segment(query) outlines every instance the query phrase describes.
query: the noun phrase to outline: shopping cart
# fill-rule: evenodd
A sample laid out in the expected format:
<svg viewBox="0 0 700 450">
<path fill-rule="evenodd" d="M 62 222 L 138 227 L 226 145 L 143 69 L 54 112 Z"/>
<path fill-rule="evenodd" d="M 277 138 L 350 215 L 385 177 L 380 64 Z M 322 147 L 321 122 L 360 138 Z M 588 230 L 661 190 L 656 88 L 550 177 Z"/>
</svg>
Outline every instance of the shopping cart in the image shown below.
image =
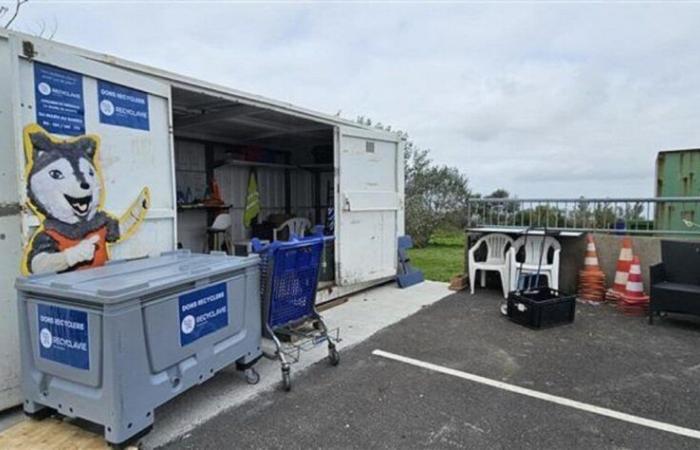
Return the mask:
<svg viewBox="0 0 700 450">
<path fill-rule="evenodd" d="M 341 358 L 335 344 L 339 341 L 339 329 L 329 330 L 315 308 L 316 293 L 324 243 L 333 239 L 318 234 L 303 238 L 292 236 L 289 241 L 275 241 L 265 246 L 256 239 L 252 240 L 253 253 L 258 253 L 261 259 L 261 291 L 264 335 L 274 342 L 276 349 L 275 354 L 265 354 L 268 358 L 280 360 L 282 377 L 282 387 L 288 392 L 291 388 L 291 363 L 299 361 L 300 353 L 327 342 L 328 346 L 328 359 L 331 365 L 337 366 Z"/>
</svg>

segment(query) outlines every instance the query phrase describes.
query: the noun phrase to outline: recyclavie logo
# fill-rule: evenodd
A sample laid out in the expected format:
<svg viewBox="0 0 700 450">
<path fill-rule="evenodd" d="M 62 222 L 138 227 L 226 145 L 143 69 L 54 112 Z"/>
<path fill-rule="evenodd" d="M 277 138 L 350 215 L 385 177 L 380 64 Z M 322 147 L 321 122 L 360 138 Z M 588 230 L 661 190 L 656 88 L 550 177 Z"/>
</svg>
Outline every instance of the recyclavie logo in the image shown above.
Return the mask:
<svg viewBox="0 0 700 450">
<path fill-rule="evenodd" d="M 201 338 L 229 325 L 228 295 L 226 282 L 210 286 L 178 296 L 180 340 L 181 346 L 185 346 Z"/>
<path fill-rule="evenodd" d="M 146 131 L 150 130 L 149 99 L 148 93 L 120 85 L 103 80 L 98 80 L 98 93 L 99 119 L 101 123 L 111 125 Z"/>
<path fill-rule="evenodd" d="M 105 99 L 100 102 L 100 111 L 106 116 L 111 116 L 114 114 L 115 110 L 114 105 L 110 100 L 106 99 Z"/>
<path fill-rule="evenodd" d="M 47 349 L 51 347 L 52 343 L 52 335 L 49 329 L 47 328 L 42 328 L 40 332 L 40 342 L 43 347 Z"/>
<path fill-rule="evenodd" d="M 187 334 L 189 334 L 193 332 L 195 328 L 196 322 L 195 317 L 192 315 L 186 315 L 182 321 L 181 325 L 181 329 L 182 333 Z"/>
<path fill-rule="evenodd" d="M 89 340 L 88 317 L 87 312 L 46 304 L 37 304 L 39 353 L 41 358 L 49 360 L 76 368 L 88 370 L 90 366 L 89 362 Z"/>
<path fill-rule="evenodd" d="M 44 82 L 40 82 L 37 86 L 37 90 L 43 95 L 45 96 L 50 95 L 52 91 L 51 87 L 48 83 Z"/>
</svg>

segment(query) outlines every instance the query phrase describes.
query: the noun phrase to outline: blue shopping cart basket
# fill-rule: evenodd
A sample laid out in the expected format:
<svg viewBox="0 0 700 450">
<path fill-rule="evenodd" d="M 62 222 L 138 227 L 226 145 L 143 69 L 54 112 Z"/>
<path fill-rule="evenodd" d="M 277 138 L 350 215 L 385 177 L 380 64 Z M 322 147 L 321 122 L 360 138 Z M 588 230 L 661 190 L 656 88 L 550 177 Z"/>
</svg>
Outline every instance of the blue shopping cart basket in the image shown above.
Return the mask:
<svg viewBox="0 0 700 450">
<path fill-rule="evenodd" d="M 328 341 L 329 359 L 332 365 L 338 365 L 339 355 L 332 340 L 328 335 L 328 329 L 320 316 L 314 309 L 324 243 L 332 241 L 333 237 L 325 237 L 319 234 L 301 238 L 294 236 L 288 241 L 277 241 L 264 246 L 256 239 L 252 240 L 253 252 L 258 253 L 261 259 L 261 285 L 262 307 L 265 335 L 273 340 L 277 349 L 275 356 L 282 364 L 283 386 L 285 390 L 291 389 L 290 365 L 285 358 L 281 343 L 276 333 L 296 326 L 313 319 L 321 338 L 318 342 Z"/>
<path fill-rule="evenodd" d="M 261 256 L 261 287 L 263 306 L 263 317 L 269 327 L 273 330 L 301 322 L 316 315 L 314 308 L 324 241 L 323 236 L 313 236 L 304 238 L 297 238 L 290 241 L 276 241 L 268 245 L 257 248 L 254 240 L 253 250 Z"/>
</svg>

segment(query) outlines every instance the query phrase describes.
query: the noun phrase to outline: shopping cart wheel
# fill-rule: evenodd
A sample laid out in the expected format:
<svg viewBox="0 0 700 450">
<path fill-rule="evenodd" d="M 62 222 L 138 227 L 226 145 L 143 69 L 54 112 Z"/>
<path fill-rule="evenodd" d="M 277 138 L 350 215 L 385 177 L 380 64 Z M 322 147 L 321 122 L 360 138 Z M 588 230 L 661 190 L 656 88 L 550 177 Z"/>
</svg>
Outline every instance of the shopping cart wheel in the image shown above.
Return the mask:
<svg viewBox="0 0 700 450">
<path fill-rule="evenodd" d="M 244 372 L 245 378 L 247 383 L 251 385 L 254 385 L 258 383 L 260 379 L 260 375 L 259 374 L 253 367 L 246 369 Z"/>
<path fill-rule="evenodd" d="M 339 364 L 340 360 L 340 355 L 338 351 L 334 345 L 330 345 L 332 346 L 329 346 L 329 353 L 328 357 L 329 361 L 332 366 L 336 366 Z"/>
<path fill-rule="evenodd" d="M 282 367 L 282 386 L 285 391 L 290 391 L 291 389 L 291 373 L 290 368 L 288 365 Z"/>
</svg>

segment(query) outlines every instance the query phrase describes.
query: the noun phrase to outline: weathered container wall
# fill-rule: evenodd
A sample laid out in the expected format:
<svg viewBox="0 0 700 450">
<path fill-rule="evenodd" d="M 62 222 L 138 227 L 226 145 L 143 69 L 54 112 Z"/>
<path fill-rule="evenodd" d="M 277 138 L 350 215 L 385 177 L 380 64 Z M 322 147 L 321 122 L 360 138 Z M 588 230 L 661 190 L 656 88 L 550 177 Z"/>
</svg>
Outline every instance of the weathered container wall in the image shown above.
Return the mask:
<svg viewBox="0 0 700 450">
<path fill-rule="evenodd" d="M 700 196 L 700 149 L 659 152 L 656 163 L 656 173 L 657 177 L 656 192 L 657 197 L 683 197 Z M 666 203 L 660 202 L 657 206 L 655 216 L 655 225 L 657 229 L 688 231 L 688 227 L 684 221 L 690 221 L 696 223 L 700 222 L 700 207 L 697 203 L 679 204 Z"/>
<path fill-rule="evenodd" d="M 0 341 L 0 410 L 7 408 L 21 402 L 19 388 L 20 366 L 19 362 L 16 297 L 14 286 L 14 280 L 19 273 L 22 244 L 21 239 L 21 222 L 17 172 L 18 168 L 15 131 L 12 103 L 12 96 L 15 90 L 7 87 L 15 85 L 12 79 L 12 61 L 9 41 L 0 36 L 0 87 L 0 130 Z"/>
<path fill-rule="evenodd" d="M 577 238 L 564 238 L 560 240 L 562 245 L 560 279 L 560 286 L 562 290 L 569 292 L 575 292 L 577 287 L 578 271 L 582 269 L 585 253 L 586 241 L 585 236 Z M 611 287 L 615 275 L 617 260 L 620 252 L 622 236 L 606 234 L 593 234 L 601 268 L 605 272 L 607 285 Z M 645 292 L 649 293 L 649 266 L 661 262 L 660 242 L 663 238 L 655 237 L 637 236 L 632 238 L 633 242 L 633 253 L 640 258 Z"/>
</svg>

